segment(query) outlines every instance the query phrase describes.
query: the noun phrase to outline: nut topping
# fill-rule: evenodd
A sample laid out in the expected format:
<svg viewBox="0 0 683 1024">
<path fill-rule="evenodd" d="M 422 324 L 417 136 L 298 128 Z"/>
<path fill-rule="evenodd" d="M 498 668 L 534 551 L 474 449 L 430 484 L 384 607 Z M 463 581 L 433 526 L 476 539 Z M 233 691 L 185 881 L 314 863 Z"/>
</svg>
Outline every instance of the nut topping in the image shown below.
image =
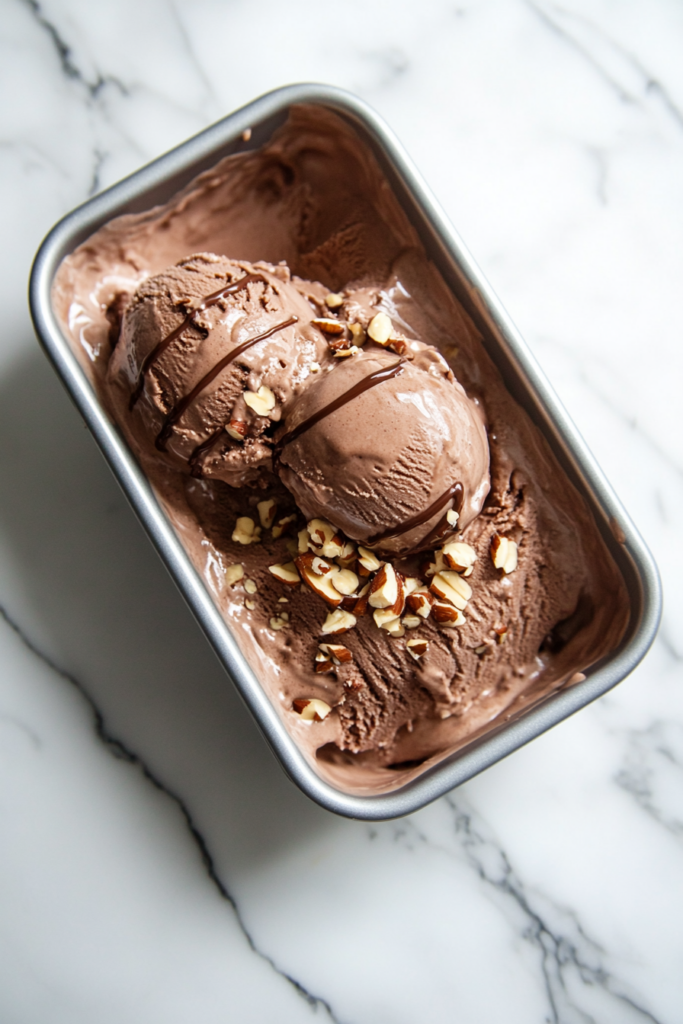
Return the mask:
<svg viewBox="0 0 683 1024">
<path fill-rule="evenodd" d="M 338 664 L 351 662 L 353 658 L 351 651 L 345 646 L 338 644 L 333 644 L 321 643 L 319 647 L 320 652 L 331 657 Z"/>
<path fill-rule="evenodd" d="M 472 595 L 472 590 L 468 583 L 454 571 L 445 570 L 435 575 L 429 588 L 436 596 L 448 601 L 462 611 Z"/>
<path fill-rule="evenodd" d="M 308 531 L 305 529 L 298 532 L 297 537 L 297 543 L 298 553 L 302 554 L 307 552 L 309 548 L 309 540 Z"/>
<path fill-rule="evenodd" d="M 494 534 L 491 541 L 491 555 L 494 566 L 505 574 L 509 574 L 517 568 L 518 560 L 518 550 L 516 542 L 500 535 Z"/>
<path fill-rule="evenodd" d="M 283 612 L 278 616 L 271 617 L 269 623 L 271 628 L 276 631 L 279 631 L 285 628 L 288 623 L 289 616 L 287 612 Z"/>
<path fill-rule="evenodd" d="M 447 521 L 450 526 L 455 527 L 459 519 L 459 514 L 455 509 L 451 509 L 447 511 L 446 517 Z"/>
<path fill-rule="evenodd" d="M 252 595 L 256 593 L 258 589 L 257 585 L 253 579 L 247 579 L 244 584 L 244 589 L 248 594 Z"/>
<path fill-rule="evenodd" d="M 336 607 L 341 603 L 342 595 L 333 585 L 333 577 L 341 571 L 337 567 L 310 553 L 297 556 L 295 563 L 302 578 L 315 593 L 332 606 Z M 317 561 L 319 569 L 325 568 L 325 573 L 319 572 L 313 567 Z"/>
<path fill-rule="evenodd" d="M 261 528 L 256 526 L 254 520 L 249 517 L 240 517 L 236 520 L 236 524 L 232 534 L 232 541 L 244 545 L 248 545 L 259 541 L 261 533 Z"/>
<path fill-rule="evenodd" d="M 345 597 L 356 593 L 359 583 L 359 578 L 355 573 L 348 569 L 342 569 L 334 575 L 332 582 L 336 590 Z"/>
<path fill-rule="evenodd" d="M 429 642 L 425 639 L 417 639 L 411 639 L 406 641 L 406 648 L 408 652 L 415 660 L 419 660 L 421 658 L 427 653 L 429 646 Z"/>
<path fill-rule="evenodd" d="M 383 346 L 387 344 L 391 337 L 393 330 L 393 325 L 391 320 L 386 313 L 378 312 L 371 320 L 368 326 L 367 332 L 370 338 L 377 343 Z"/>
<path fill-rule="evenodd" d="M 368 601 L 373 608 L 383 609 L 393 607 L 398 600 L 400 589 L 399 579 L 392 565 L 387 562 L 375 577 L 371 585 Z"/>
<path fill-rule="evenodd" d="M 272 528 L 272 535 L 273 539 L 279 539 L 297 519 L 296 512 L 279 519 L 277 523 Z"/>
<path fill-rule="evenodd" d="M 476 550 L 470 545 L 466 543 L 457 541 L 449 541 L 442 549 L 444 558 L 450 569 L 460 572 L 464 572 L 472 567 L 477 558 Z"/>
<path fill-rule="evenodd" d="M 350 568 L 350 567 L 356 559 L 356 549 L 354 544 L 347 540 L 344 544 L 341 552 L 337 559 L 338 564 L 344 569 Z"/>
<path fill-rule="evenodd" d="M 329 558 L 335 558 L 339 556 L 344 549 L 344 541 L 338 533 L 333 525 L 327 521 L 322 519 L 315 519 L 310 521 L 307 525 L 308 532 L 310 536 L 312 545 L 317 549 L 317 553 Z"/>
<path fill-rule="evenodd" d="M 327 575 L 333 568 L 332 564 L 319 556 L 314 555 L 310 563 L 311 571 L 318 575 Z"/>
<path fill-rule="evenodd" d="M 440 626 L 448 628 L 464 624 L 466 620 L 464 615 L 449 602 L 440 600 L 436 600 L 432 606 L 432 615 L 434 619 Z"/>
<path fill-rule="evenodd" d="M 239 563 L 235 563 L 228 567 L 225 572 L 225 581 L 227 585 L 232 586 L 241 580 L 244 576 L 244 567 Z"/>
<path fill-rule="evenodd" d="M 292 705 L 293 709 L 304 721 L 311 722 L 324 720 L 331 711 L 331 707 L 325 702 L 316 698 L 311 698 L 307 699 L 298 699 L 294 700 Z"/>
<path fill-rule="evenodd" d="M 247 422 L 240 420 L 232 419 L 224 428 L 231 438 L 238 441 L 243 441 L 247 431 Z"/>
<path fill-rule="evenodd" d="M 425 619 L 429 617 L 435 598 L 426 587 L 420 587 L 419 589 L 410 593 L 406 599 L 406 603 L 411 611 L 415 613 L 415 615 Z"/>
<path fill-rule="evenodd" d="M 373 619 L 378 627 L 388 632 L 391 636 L 400 637 L 404 635 L 405 631 L 399 616 L 396 616 L 392 608 L 378 608 L 373 611 Z"/>
<path fill-rule="evenodd" d="M 344 299 L 343 295 L 339 293 L 329 293 L 325 298 L 325 304 L 331 309 L 336 309 L 342 306 Z"/>
<path fill-rule="evenodd" d="M 366 614 L 368 602 L 368 597 L 371 584 L 367 583 L 360 591 L 357 596 L 353 596 L 345 597 L 342 602 L 342 607 L 346 610 L 351 611 L 357 618 Z"/>
<path fill-rule="evenodd" d="M 344 324 L 339 321 L 339 320 L 331 318 L 314 318 L 311 322 L 325 333 L 333 335 L 341 335 L 344 331 Z"/>
<path fill-rule="evenodd" d="M 276 402 L 275 396 L 271 389 L 266 386 L 262 385 L 256 393 L 246 390 L 243 395 L 245 403 L 258 415 L 265 417 L 275 408 Z"/>
<path fill-rule="evenodd" d="M 355 615 L 342 609 L 338 608 L 328 615 L 321 628 L 321 634 L 338 635 L 348 631 L 355 626 L 357 621 Z"/>
<path fill-rule="evenodd" d="M 276 508 L 276 502 L 272 499 L 267 499 L 257 503 L 257 509 L 261 525 L 265 530 L 272 526 L 275 516 Z"/>
<path fill-rule="evenodd" d="M 403 625 L 407 629 L 414 629 L 418 627 L 423 624 L 423 620 L 416 615 L 405 615 L 402 620 Z"/>
<path fill-rule="evenodd" d="M 366 338 L 365 331 L 361 324 L 356 323 L 348 324 L 348 328 L 352 336 L 355 345 L 361 347 L 364 345 Z"/>
<path fill-rule="evenodd" d="M 345 358 L 356 355 L 360 350 L 356 345 L 352 345 L 349 347 L 339 348 L 334 350 L 334 358 Z"/>
<path fill-rule="evenodd" d="M 268 567 L 270 573 L 277 579 L 289 586 L 296 587 L 302 582 L 294 562 L 290 562 L 285 564 L 275 564 Z"/>
<path fill-rule="evenodd" d="M 383 564 L 371 550 L 363 546 L 359 545 L 358 548 L 358 557 L 359 563 L 363 568 L 369 572 L 374 572 L 381 568 L 382 564 Z"/>
</svg>

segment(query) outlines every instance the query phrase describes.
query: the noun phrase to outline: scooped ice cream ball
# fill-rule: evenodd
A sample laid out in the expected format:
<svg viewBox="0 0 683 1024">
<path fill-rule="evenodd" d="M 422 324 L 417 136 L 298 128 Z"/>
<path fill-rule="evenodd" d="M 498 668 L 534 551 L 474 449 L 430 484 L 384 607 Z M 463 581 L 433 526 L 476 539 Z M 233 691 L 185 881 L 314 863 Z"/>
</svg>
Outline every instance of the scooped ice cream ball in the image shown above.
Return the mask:
<svg viewBox="0 0 683 1024">
<path fill-rule="evenodd" d="M 374 346 L 340 362 L 310 385 L 293 404 L 276 440 L 276 469 L 307 518 L 325 518 L 352 539 L 389 554 L 402 554 L 428 547 L 435 536 L 446 536 L 456 528 L 464 528 L 480 511 L 490 487 L 488 440 L 480 407 L 470 399 L 435 349 L 413 345 L 414 359 L 403 360 L 393 353 Z"/>
<path fill-rule="evenodd" d="M 311 363 L 321 363 L 330 358 L 323 335 L 310 322 L 316 314 L 310 302 L 291 279 L 288 267 L 232 260 L 209 253 L 191 255 L 165 271 L 142 282 L 124 313 L 120 335 L 109 364 L 108 379 L 114 397 L 142 448 L 176 467 L 200 476 L 215 477 L 237 487 L 255 478 L 262 467 L 271 468 L 273 435 L 285 405 L 305 383 Z"/>
</svg>

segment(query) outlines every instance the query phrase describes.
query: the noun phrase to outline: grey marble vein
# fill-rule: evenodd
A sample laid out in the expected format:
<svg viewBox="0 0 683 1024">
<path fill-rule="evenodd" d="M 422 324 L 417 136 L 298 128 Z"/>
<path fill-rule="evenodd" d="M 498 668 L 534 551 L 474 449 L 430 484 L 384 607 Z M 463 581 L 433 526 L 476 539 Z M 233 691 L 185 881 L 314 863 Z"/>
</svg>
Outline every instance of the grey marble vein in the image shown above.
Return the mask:
<svg viewBox="0 0 683 1024">
<path fill-rule="evenodd" d="M 626 734 L 627 748 L 625 763 L 616 776 L 616 783 L 634 798 L 637 804 L 654 820 L 661 825 L 677 839 L 683 839 L 683 798 L 679 798 L 680 807 L 675 806 L 675 795 L 683 794 L 683 725 L 677 722 L 656 720 L 646 728 L 629 730 Z"/>
<path fill-rule="evenodd" d="M 38 0 L 20 0 L 29 9 L 36 22 L 49 38 L 57 55 L 62 72 L 67 78 L 83 86 L 92 101 L 98 99 L 103 91 L 109 86 L 113 87 L 125 96 L 129 91 L 126 85 L 117 77 L 109 74 L 103 75 L 98 71 L 93 79 L 89 79 L 74 58 L 72 47 L 68 44 L 54 23 L 46 17 Z"/>
<path fill-rule="evenodd" d="M 599 1017 L 593 1016 L 594 991 L 610 1009 L 610 1016 L 604 1021 L 665 1023 L 645 1006 L 638 995 L 628 990 L 628 986 L 605 967 L 606 950 L 590 936 L 573 910 L 560 905 L 522 880 L 504 849 L 479 814 L 461 798 L 450 795 L 442 798 L 452 815 L 453 847 L 434 841 L 418 823 L 418 817 L 395 824 L 395 839 L 411 848 L 423 844 L 449 857 L 462 856 L 512 922 L 518 935 L 536 951 L 548 1008 L 545 1024 L 602 1024 Z"/>
<path fill-rule="evenodd" d="M 112 755 L 136 768 L 151 785 L 174 803 L 180 812 L 197 847 L 205 870 L 220 895 L 231 907 L 238 925 L 250 949 L 288 983 L 313 1010 L 324 1012 L 331 1024 L 342 1024 L 327 1000 L 311 992 L 293 976 L 279 967 L 274 959 L 257 946 L 243 919 L 237 902 L 219 876 L 206 842 L 184 800 L 152 771 L 142 758 L 122 741 L 110 733 L 102 714 L 85 687 L 76 677 L 58 665 L 35 645 L 4 607 L 0 605 L 0 616 L 31 653 L 60 678 L 75 688 L 90 708 L 96 734 Z"/>
<path fill-rule="evenodd" d="M 637 97 L 613 76 L 591 49 L 571 30 L 571 26 L 580 27 L 591 36 L 606 45 L 620 61 L 633 72 L 643 94 L 654 96 L 678 127 L 683 127 L 683 113 L 677 105 L 664 85 L 650 73 L 634 54 L 626 50 L 591 20 L 576 12 L 571 12 L 557 5 L 545 6 L 532 0 L 527 0 L 527 4 L 545 24 L 568 44 L 574 48 L 583 58 L 617 93 L 620 99 L 626 102 L 637 102 Z"/>
</svg>

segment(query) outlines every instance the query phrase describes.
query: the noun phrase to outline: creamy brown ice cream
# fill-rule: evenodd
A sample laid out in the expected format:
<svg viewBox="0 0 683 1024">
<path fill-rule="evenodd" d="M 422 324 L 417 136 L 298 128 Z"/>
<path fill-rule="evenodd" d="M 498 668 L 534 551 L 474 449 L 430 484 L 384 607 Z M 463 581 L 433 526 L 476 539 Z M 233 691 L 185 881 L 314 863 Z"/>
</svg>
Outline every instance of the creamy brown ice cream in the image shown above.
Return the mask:
<svg viewBox="0 0 683 1024">
<path fill-rule="evenodd" d="M 212 254 L 200 254 L 187 258 L 160 275 L 147 279 L 137 290 L 125 312 L 120 339 L 109 364 L 108 380 L 120 417 L 128 420 L 143 442 L 152 443 L 170 465 L 189 468 L 194 474 L 214 477 L 236 486 L 255 479 L 261 466 L 271 465 L 271 449 L 265 436 L 269 426 L 280 421 L 283 408 L 310 374 L 310 364 L 325 359 L 327 348 L 322 333 L 311 325 L 312 311 L 309 301 L 291 284 L 288 269 L 234 262 Z M 244 398 L 253 394 L 258 396 L 251 408 Z"/>
<path fill-rule="evenodd" d="M 593 518 L 536 427 L 505 387 L 474 321 L 440 278 L 369 149 L 341 118 L 320 109 L 299 107 L 265 147 L 226 158 L 162 207 L 110 221 L 62 263 L 52 298 L 77 354 L 124 433 L 259 679 L 304 753 L 322 776 L 348 792 L 371 793 L 396 788 L 488 730 L 497 728 L 616 648 L 629 614 L 625 587 Z"/>
<path fill-rule="evenodd" d="M 323 375 L 295 401 L 277 451 L 278 472 L 307 518 L 324 517 L 352 539 L 391 555 L 427 547 L 439 537 L 452 532 L 445 517 L 448 510 L 457 510 L 459 529 L 465 528 L 480 511 L 490 486 L 488 446 L 482 413 L 455 380 L 445 360 L 434 350 L 418 343 L 405 349 L 403 359 L 370 343 L 353 358 L 345 359 L 336 372 Z"/>
</svg>

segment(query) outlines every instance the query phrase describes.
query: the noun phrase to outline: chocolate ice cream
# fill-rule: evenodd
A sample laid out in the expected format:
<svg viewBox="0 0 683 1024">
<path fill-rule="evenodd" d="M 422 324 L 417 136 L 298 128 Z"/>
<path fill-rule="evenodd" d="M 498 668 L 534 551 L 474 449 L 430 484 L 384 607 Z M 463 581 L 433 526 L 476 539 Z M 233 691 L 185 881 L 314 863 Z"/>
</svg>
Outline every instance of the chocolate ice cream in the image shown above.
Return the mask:
<svg viewBox="0 0 683 1024">
<path fill-rule="evenodd" d="M 64 261 L 55 280 L 53 302 L 81 360 L 145 470 L 182 541 L 289 731 L 321 776 L 347 792 L 369 793 L 392 790 L 571 680 L 617 646 L 629 615 L 624 584 L 590 513 L 540 433 L 504 385 L 475 324 L 436 271 L 371 152 L 347 123 L 329 112 L 299 106 L 266 146 L 224 159 L 160 208 L 110 221 Z"/>
</svg>

